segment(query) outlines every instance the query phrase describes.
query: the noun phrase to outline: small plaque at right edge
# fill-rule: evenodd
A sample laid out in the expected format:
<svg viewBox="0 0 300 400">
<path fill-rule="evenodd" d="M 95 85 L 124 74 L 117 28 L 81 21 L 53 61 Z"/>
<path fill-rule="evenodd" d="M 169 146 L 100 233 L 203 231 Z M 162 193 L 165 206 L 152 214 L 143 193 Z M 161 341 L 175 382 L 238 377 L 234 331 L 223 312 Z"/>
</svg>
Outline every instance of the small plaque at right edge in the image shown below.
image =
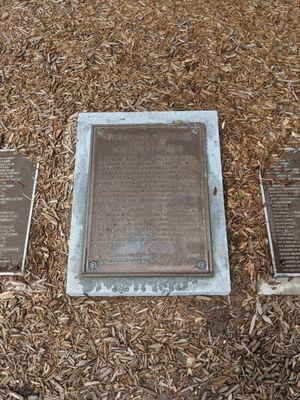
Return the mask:
<svg viewBox="0 0 300 400">
<path fill-rule="evenodd" d="M 263 172 L 261 176 L 261 185 L 267 223 L 269 241 L 273 267 L 274 276 L 300 276 L 300 149 L 293 149 L 285 151 L 280 161 L 274 164 Z"/>
</svg>

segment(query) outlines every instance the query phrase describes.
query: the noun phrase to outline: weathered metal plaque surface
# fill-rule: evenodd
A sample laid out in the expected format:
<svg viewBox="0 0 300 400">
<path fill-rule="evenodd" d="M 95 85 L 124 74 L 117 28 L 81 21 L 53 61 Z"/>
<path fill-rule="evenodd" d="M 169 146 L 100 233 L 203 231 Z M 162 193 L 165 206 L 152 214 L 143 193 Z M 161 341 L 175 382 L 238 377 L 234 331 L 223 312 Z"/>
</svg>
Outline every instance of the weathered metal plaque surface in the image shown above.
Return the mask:
<svg viewBox="0 0 300 400">
<path fill-rule="evenodd" d="M 29 160 L 20 155 L 16 155 L 13 151 L 5 150 L 0 150 L 0 274 L 6 274 L 21 273 L 25 265 L 26 250 L 31 216 L 37 166 Z"/>
<path fill-rule="evenodd" d="M 185 275 L 189 274 L 202 275 L 212 275 L 211 250 L 205 150 L 205 133 L 203 125 L 152 125 L 110 126 L 94 126 L 92 134 L 92 143 L 90 169 L 90 184 L 88 198 L 88 210 L 86 232 L 86 252 L 84 274 L 91 275 Z"/>
<path fill-rule="evenodd" d="M 275 275 L 300 275 L 300 149 L 286 151 L 283 156 L 281 161 L 265 171 L 262 179 L 263 189 L 267 214 L 269 238 L 274 271 Z"/>
</svg>

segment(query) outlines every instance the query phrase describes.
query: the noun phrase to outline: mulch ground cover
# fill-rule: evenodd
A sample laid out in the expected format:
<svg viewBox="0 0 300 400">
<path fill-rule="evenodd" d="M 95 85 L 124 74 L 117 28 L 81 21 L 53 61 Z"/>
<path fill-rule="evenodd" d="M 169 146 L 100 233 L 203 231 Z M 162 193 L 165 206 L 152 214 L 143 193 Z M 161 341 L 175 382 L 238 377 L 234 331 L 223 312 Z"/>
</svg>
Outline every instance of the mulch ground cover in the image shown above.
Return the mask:
<svg viewBox="0 0 300 400">
<path fill-rule="evenodd" d="M 126 1 L 0 0 L 0 145 L 18 150 L 41 164 L 30 241 L 27 271 L 23 279 L 0 278 L 0 400 L 171 400 L 175 399 L 208 400 L 289 400 L 300 399 L 300 300 L 296 297 L 261 297 L 256 294 L 257 276 L 269 271 L 271 266 L 258 175 L 270 155 L 277 155 L 287 146 L 299 146 L 299 64 L 297 37 L 297 2 L 293 0 L 237 0 Z M 73 179 L 77 113 L 87 111 L 130 111 L 195 110 L 214 109 L 219 113 L 228 236 L 233 290 L 230 296 L 222 298 L 191 297 L 169 298 L 70 298 L 65 295 L 65 286 Z"/>
</svg>

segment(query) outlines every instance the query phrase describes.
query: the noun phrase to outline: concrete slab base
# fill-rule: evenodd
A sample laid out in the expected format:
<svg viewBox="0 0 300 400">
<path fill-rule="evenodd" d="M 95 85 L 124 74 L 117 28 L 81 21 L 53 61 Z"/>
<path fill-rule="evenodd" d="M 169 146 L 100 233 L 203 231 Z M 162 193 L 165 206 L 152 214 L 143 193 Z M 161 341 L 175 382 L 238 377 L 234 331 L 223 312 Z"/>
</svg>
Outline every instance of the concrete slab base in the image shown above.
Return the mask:
<svg viewBox="0 0 300 400">
<path fill-rule="evenodd" d="M 300 296 L 300 277 L 272 277 L 267 280 L 262 278 L 259 279 L 258 284 L 258 293 L 264 295 L 296 295 Z"/>
<path fill-rule="evenodd" d="M 139 112 L 117 113 L 79 113 L 78 126 L 72 213 L 71 232 L 69 247 L 67 286 L 67 293 L 71 296 L 157 296 L 180 295 L 227 295 L 230 291 L 230 279 L 223 191 L 219 135 L 217 115 L 217 111 L 187 111 L 183 112 Z M 211 224 L 212 256 L 213 266 L 215 273 L 213 277 L 163 277 L 159 276 L 143 277 L 87 277 L 81 275 L 84 253 L 84 230 L 87 207 L 88 177 L 89 167 L 91 134 L 93 125 L 151 124 L 177 124 L 181 122 L 190 123 L 205 123 L 209 200 L 209 208 Z"/>
</svg>

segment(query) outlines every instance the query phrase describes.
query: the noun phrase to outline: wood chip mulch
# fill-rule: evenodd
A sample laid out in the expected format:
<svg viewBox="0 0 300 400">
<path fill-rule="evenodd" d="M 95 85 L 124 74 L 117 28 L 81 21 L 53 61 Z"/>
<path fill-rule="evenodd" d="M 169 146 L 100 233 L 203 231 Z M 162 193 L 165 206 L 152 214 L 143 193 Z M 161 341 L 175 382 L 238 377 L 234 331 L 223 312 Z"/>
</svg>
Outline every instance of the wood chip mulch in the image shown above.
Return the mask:
<svg viewBox="0 0 300 400">
<path fill-rule="evenodd" d="M 170 400 L 174 399 L 209 400 L 289 400 L 300 399 L 300 299 L 295 297 L 260 297 L 256 295 L 256 277 L 271 267 L 259 186 L 258 174 L 268 156 L 279 154 L 285 146 L 299 146 L 299 63 L 297 37 L 297 2 L 293 0 L 239 0 L 107 1 L 52 0 L 46 1 L 0 0 L 0 147 L 12 147 L 40 162 L 39 182 L 32 227 L 27 272 L 24 279 L 0 278 L 0 400 Z M 83 111 L 199 110 L 216 109 L 219 114 L 233 290 L 230 296 L 223 298 L 181 298 L 76 299 L 65 296 L 65 285 L 73 178 L 77 113 Z"/>
</svg>

